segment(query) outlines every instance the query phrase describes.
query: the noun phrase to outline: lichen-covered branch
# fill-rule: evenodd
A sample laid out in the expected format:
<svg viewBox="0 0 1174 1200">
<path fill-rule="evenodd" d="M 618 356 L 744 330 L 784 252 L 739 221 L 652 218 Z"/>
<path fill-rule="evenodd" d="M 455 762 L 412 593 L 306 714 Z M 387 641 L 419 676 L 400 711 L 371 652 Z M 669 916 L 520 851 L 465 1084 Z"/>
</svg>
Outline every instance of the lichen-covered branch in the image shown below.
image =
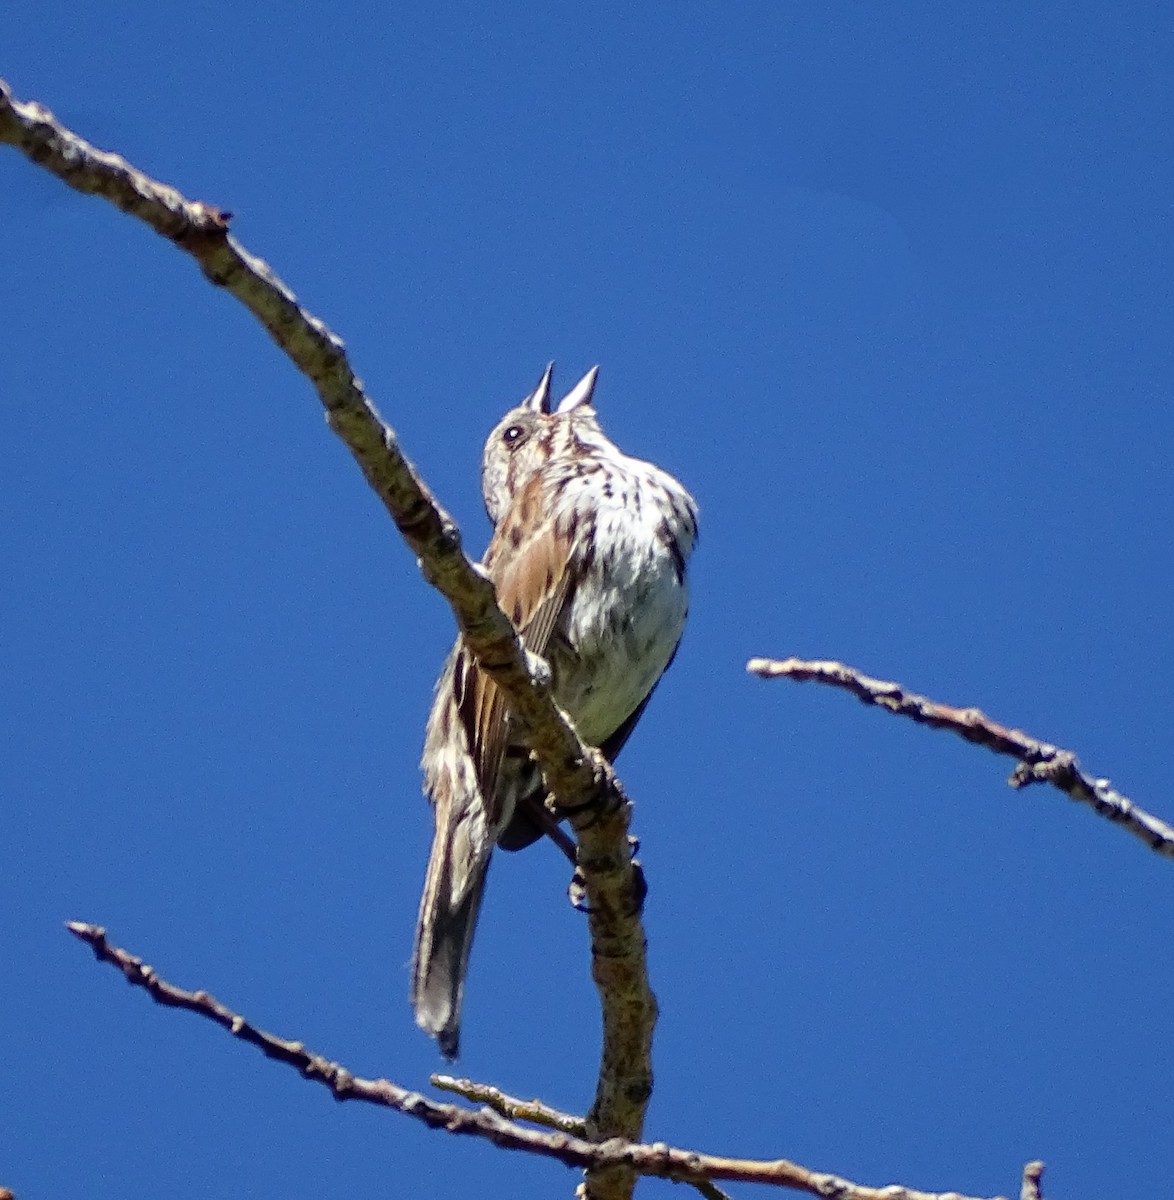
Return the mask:
<svg viewBox="0 0 1174 1200">
<path fill-rule="evenodd" d="M 697 1186 L 712 1196 L 715 1191 L 701 1186 L 718 1179 L 784 1187 L 819 1197 L 840 1200 L 974 1200 L 956 1193 L 930 1193 L 893 1185 L 877 1188 L 853 1182 L 782 1159 L 769 1161 L 739 1159 L 670 1147 L 664 1143 L 640 1144 L 617 1138 L 594 1142 L 561 1130 L 535 1130 L 506 1119 L 490 1106 L 475 1110 L 435 1101 L 383 1079 L 365 1079 L 352 1075 L 346 1068 L 308 1050 L 302 1043 L 280 1038 L 256 1027 L 204 991 L 187 991 L 170 984 L 138 958 L 109 943 L 102 928 L 72 921 L 68 930 L 92 948 L 97 958 L 118 968 L 130 984 L 143 989 L 159 1004 L 190 1011 L 210 1020 L 274 1060 L 295 1068 L 307 1079 L 326 1087 L 337 1101 L 356 1100 L 394 1110 L 451 1133 L 479 1137 L 504 1149 L 527 1152 L 562 1162 L 569 1167 L 601 1172 L 620 1169 L 632 1174 L 660 1177 Z"/>
<path fill-rule="evenodd" d="M 348 362 L 342 340 L 305 309 L 265 262 L 249 253 L 229 233 L 230 214 L 213 205 L 185 198 L 176 189 L 155 181 L 117 155 L 99 151 L 63 125 L 43 106 L 14 100 L 8 87 L 0 80 L 0 142 L 10 144 L 79 192 L 100 196 L 145 223 L 193 257 L 207 278 L 246 306 L 317 391 L 328 418 L 417 557 L 424 577 L 443 594 L 472 653 L 505 693 L 535 752 L 553 796 L 568 809 L 580 841 L 579 860 L 591 935 L 593 975 L 601 995 L 604 1034 L 599 1085 L 591 1119 L 601 1137 L 639 1138 L 651 1083 L 651 1038 L 657 1008 L 647 978 L 644 934 L 636 898 L 642 885 L 627 841 L 630 806 L 614 773 L 600 754 L 586 747 L 552 700 L 547 667 L 525 651 L 483 571 L 463 554 L 459 532 L 402 452 L 393 430 L 383 421 Z"/>
<path fill-rule="evenodd" d="M 1015 789 L 1039 782 L 1049 782 L 1075 800 L 1085 803 L 1100 815 L 1121 826 L 1165 857 L 1174 858 L 1174 827 L 1152 815 L 1115 790 L 1107 779 L 1093 777 L 1081 769 L 1075 754 L 994 722 L 977 708 L 946 705 L 907 691 L 899 683 L 874 679 L 839 662 L 754 658 L 747 663 L 747 670 L 764 678 L 784 677 L 798 681 L 815 681 L 845 689 L 863 702 L 933 728 L 946 729 L 995 752 L 1020 760 L 1008 781 Z"/>
</svg>

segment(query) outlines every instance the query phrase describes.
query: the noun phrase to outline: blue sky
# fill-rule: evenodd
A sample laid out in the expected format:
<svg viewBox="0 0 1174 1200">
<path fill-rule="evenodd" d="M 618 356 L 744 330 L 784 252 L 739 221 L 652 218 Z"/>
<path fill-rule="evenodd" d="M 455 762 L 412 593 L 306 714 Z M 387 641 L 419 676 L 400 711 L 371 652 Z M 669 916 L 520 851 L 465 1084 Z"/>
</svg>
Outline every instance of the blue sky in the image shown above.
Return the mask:
<svg viewBox="0 0 1174 1200">
<path fill-rule="evenodd" d="M 621 760 L 649 882 L 650 965 L 662 1008 L 648 1138 L 724 1153 L 788 1157 L 868 1183 L 1011 1194 L 1026 1159 L 1047 1160 L 1046 1191 L 1070 1199 L 1165 1192 L 1174 1103 L 1172 865 L 1055 792 L 1007 790 L 1008 762 L 819 690 L 745 676 L 751 654 L 835 657 L 1068 746 L 1142 805 L 1174 817 L 1168 762 L 1174 703 L 1172 662 L 1171 29 L 1165 5 L 705 6 L 347 5 L 321 10 L 255 2 L 193 13 L 117 1 L 103 6 L 51 4 L 7 13 L 0 75 L 99 145 L 235 216 L 234 232 L 346 339 L 355 369 L 476 551 L 487 537 L 476 475 L 483 436 L 554 357 L 564 386 L 599 361 L 598 409 L 609 434 L 685 479 L 703 508 L 691 620 L 678 660 Z M 24 1197 L 571 1194 L 572 1174 L 329 1098 L 196 1019 L 155 1008 L 65 935 L 65 919 L 93 920 L 180 985 L 205 987 L 256 1022 L 367 1073 L 421 1088 L 441 1062 L 408 1013 L 406 965 L 431 824 L 416 770 L 424 720 L 453 626 L 296 373 L 247 314 L 148 229 L 1 153 L 0 551 L 9 569 L 0 597 L 4 883 L 0 1180 Z M 543 847 L 495 861 L 467 996 L 461 1072 L 574 1111 L 590 1103 L 598 1022 L 581 918 L 566 905 L 563 862 Z"/>
</svg>

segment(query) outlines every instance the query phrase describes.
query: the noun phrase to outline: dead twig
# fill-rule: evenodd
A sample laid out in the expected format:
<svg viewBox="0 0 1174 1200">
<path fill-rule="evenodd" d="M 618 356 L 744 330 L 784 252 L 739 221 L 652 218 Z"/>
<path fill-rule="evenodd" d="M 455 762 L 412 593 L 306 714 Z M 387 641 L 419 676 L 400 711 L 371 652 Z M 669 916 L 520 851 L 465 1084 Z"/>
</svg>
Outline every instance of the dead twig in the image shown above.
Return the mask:
<svg viewBox="0 0 1174 1200">
<path fill-rule="evenodd" d="M 1020 760 L 1007 782 L 1015 789 L 1042 782 L 1050 783 L 1075 800 L 1089 805 L 1096 813 L 1121 826 L 1166 858 L 1174 858 L 1174 827 L 1147 812 L 1115 790 L 1107 779 L 1095 778 L 1082 770 L 1074 754 L 997 723 L 975 707 L 961 708 L 943 704 L 908 691 L 896 682 L 877 680 L 839 662 L 754 658 L 747 663 L 746 670 L 763 678 L 783 677 L 799 681 L 814 681 L 845 689 L 863 702 L 936 729 L 946 729 L 988 749 Z"/>
</svg>

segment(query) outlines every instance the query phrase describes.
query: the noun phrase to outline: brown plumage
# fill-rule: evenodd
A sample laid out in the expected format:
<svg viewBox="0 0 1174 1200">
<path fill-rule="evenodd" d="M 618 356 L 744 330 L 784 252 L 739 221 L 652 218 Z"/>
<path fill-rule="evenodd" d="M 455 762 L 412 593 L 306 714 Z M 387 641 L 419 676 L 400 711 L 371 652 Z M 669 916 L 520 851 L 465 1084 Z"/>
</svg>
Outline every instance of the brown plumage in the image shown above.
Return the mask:
<svg viewBox="0 0 1174 1200">
<path fill-rule="evenodd" d="M 680 484 L 655 466 L 626 456 L 603 435 L 591 403 L 597 371 L 589 372 L 552 413 L 549 366 L 537 389 L 499 423 L 486 443 L 482 475 L 485 504 L 495 528 L 483 563 L 526 646 L 551 664 L 555 700 L 569 713 L 583 739 L 613 758 L 631 731 L 679 642 L 687 608 L 684 569 L 696 539 L 696 504 Z M 413 965 L 412 995 L 417 1021 L 452 1059 L 457 1054 L 464 979 L 492 847 L 518 849 L 541 837 L 542 778 L 510 720 L 503 698 L 457 639 L 438 683 L 422 757 L 426 791 L 435 809 L 436 830 L 421 903 Z"/>
</svg>

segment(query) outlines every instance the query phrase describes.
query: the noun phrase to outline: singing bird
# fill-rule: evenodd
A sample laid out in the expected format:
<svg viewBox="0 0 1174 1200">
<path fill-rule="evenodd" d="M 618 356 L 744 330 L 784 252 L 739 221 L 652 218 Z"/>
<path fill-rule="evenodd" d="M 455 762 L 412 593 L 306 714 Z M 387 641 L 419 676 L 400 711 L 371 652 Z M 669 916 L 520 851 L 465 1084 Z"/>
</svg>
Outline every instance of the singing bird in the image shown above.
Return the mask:
<svg viewBox="0 0 1174 1200">
<path fill-rule="evenodd" d="M 583 740 L 614 761 L 676 652 L 687 614 L 686 567 L 697 538 L 697 503 L 677 480 L 653 464 L 627 456 L 602 432 L 592 401 L 599 368 L 593 368 L 552 411 L 550 365 L 535 390 L 501 420 L 485 443 L 481 489 L 494 532 L 482 562 L 527 649 L 549 660 L 555 700 L 570 717 Z M 469 955 L 493 846 L 517 851 L 537 840 L 555 821 L 545 810 L 543 778 L 494 683 L 478 666 L 458 636 L 439 679 L 427 727 L 422 764 L 426 792 L 434 809 L 435 831 L 418 918 L 410 988 L 417 1022 L 452 1060 L 458 1054 L 461 1008 Z"/>
</svg>

